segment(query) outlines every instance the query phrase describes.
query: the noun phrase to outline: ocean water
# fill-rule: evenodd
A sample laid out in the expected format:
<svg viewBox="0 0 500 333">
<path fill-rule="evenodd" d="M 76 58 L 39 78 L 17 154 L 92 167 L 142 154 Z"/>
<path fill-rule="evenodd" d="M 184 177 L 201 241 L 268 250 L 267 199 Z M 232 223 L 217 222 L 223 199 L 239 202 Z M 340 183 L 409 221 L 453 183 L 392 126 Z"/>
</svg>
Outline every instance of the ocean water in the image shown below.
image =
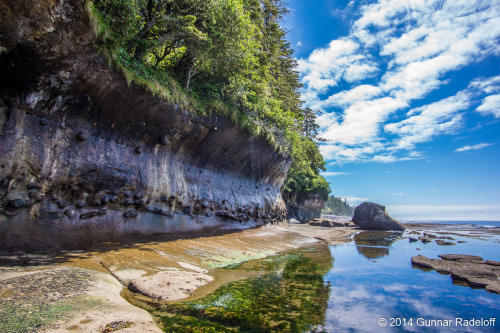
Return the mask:
<svg viewBox="0 0 500 333">
<path fill-rule="evenodd" d="M 408 239 L 398 239 L 389 233 L 364 232 L 355 236 L 354 242 L 329 248 L 333 263 L 333 267 L 323 278 L 330 287 L 328 303 L 323 330 L 330 332 L 500 332 L 500 295 L 488 293 L 483 289 L 472 289 L 467 286 L 454 284 L 450 276 L 431 271 L 424 271 L 411 266 L 411 257 L 420 254 L 432 258 L 438 258 L 439 254 L 453 253 L 479 255 L 488 260 L 500 261 L 500 239 L 499 235 L 481 234 L 474 238 L 452 235 L 457 241 L 462 240 L 468 242 L 451 246 L 439 246 L 434 243 L 409 243 Z"/>
<path fill-rule="evenodd" d="M 471 227 L 488 228 L 500 228 L 500 221 L 451 221 L 429 220 L 419 221 L 405 220 L 401 220 L 402 223 L 420 223 L 424 224 L 426 223 L 433 224 L 437 224 L 450 225 L 450 227 L 454 227 L 461 226 L 469 228 Z"/>
</svg>

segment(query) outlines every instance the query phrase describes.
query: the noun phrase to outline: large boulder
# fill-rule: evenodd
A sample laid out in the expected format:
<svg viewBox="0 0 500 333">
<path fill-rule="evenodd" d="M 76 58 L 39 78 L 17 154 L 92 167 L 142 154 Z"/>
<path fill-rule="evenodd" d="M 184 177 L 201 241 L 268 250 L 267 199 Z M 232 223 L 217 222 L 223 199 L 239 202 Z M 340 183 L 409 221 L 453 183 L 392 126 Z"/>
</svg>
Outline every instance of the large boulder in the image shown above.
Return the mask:
<svg viewBox="0 0 500 333">
<path fill-rule="evenodd" d="M 364 202 L 356 207 L 353 215 L 352 222 L 358 226 L 362 229 L 369 230 L 387 230 L 404 231 L 405 229 L 400 223 L 389 216 L 385 210 L 385 206 L 378 204 L 370 202 Z"/>
</svg>

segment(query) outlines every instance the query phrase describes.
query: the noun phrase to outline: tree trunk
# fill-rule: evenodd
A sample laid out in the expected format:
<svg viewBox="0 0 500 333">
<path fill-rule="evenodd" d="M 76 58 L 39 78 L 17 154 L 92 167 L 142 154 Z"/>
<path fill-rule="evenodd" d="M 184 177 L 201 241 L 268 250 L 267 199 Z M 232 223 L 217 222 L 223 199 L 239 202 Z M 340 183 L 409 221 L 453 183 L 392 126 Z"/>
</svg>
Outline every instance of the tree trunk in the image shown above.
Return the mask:
<svg viewBox="0 0 500 333">
<path fill-rule="evenodd" d="M 185 85 L 186 90 L 189 90 L 190 80 L 196 73 L 197 71 L 196 64 L 196 60 L 193 60 L 193 63 L 189 70 L 187 74 L 186 87 Z"/>
</svg>

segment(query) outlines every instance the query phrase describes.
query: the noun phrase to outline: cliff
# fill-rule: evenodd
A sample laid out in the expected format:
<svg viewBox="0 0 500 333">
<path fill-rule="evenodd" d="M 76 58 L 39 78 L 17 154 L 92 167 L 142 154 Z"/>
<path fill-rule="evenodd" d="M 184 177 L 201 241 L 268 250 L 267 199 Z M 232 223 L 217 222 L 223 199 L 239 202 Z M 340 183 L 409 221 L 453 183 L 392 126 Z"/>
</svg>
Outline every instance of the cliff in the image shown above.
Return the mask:
<svg viewBox="0 0 500 333">
<path fill-rule="evenodd" d="M 84 248 L 96 242 L 116 240 L 132 236 L 197 231 L 208 229 L 241 229 L 283 220 L 286 216 L 286 207 L 280 192 L 291 162 L 286 155 L 276 153 L 264 139 L 252 137 L 225 117 L 214 114 L 208 117 L 197 116 L 196 112 L 181 109 L 136 86 L 129 87 L 125 79 L 110 67 L 94 47 L 95 36 L 80 0 L 60 1 L 0 0 L 0 189 L 0 248 L 16 249 Z"/>
<path fill-rule="evenodd" d="M 305 223 L 316 218 L 321 218 L 321 211 L 325 205 L 326 202 L 320 195 L 312 193 L 295 192 L 285 196 L 286 205 L 289 218 L 293 218 L 301 222 L 301 223 Z"/>
</svg>

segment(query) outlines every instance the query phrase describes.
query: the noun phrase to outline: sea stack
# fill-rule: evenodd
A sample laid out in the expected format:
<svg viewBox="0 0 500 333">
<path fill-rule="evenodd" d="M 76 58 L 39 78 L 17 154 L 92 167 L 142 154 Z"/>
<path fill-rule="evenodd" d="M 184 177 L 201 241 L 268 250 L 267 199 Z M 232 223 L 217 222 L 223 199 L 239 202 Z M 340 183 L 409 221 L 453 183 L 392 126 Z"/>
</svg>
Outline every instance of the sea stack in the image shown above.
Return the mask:
<svg viewBox="0 0 500 333">
<path fill-rule="evenodd" d="M 353 215 L 352 222 L 358 226 L 362 229 L 367 230 L 385 230 L 404 231 L 405 229 L 400 223 L 389 216 L 385 209 L 385 206 L 376 203 L 368 202 L 364 202 L 356 207 Z"/>
</svg>

